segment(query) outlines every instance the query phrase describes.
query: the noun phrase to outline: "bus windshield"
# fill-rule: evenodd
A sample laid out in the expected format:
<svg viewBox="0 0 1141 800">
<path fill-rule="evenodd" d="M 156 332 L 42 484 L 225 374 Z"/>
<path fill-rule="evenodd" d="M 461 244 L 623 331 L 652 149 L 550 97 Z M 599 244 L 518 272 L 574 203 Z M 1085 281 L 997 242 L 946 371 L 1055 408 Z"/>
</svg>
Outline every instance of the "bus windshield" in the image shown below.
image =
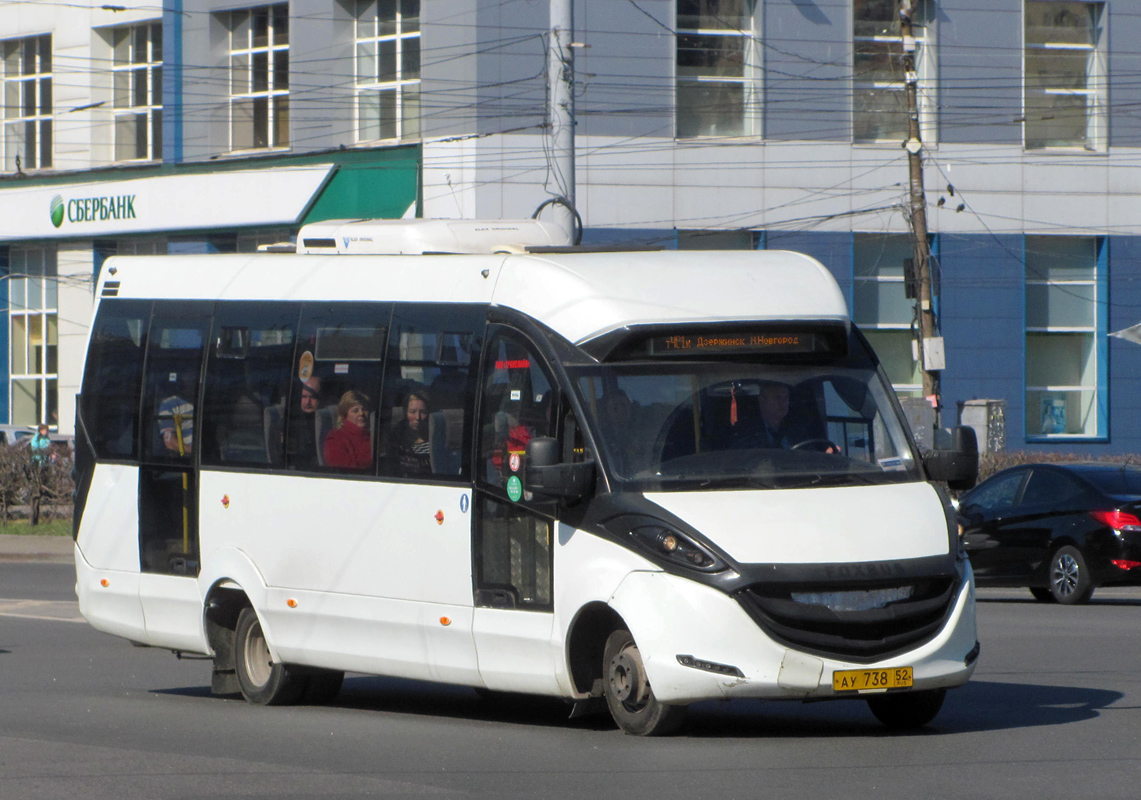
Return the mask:
<svg viewBox="0 0 1141 800">
<path fill-rule="evenodd" d="M 642 360 L 571 369 L 572 380 L 590 414 L 608 470 L 620 489 L 644 491 L 740 488 L 785 488 L 909 482 L 922 479 L 889 385 L 854 338 L 855 353 L 827 363 L 766 363 L 713 360 Z"/>
</svg>

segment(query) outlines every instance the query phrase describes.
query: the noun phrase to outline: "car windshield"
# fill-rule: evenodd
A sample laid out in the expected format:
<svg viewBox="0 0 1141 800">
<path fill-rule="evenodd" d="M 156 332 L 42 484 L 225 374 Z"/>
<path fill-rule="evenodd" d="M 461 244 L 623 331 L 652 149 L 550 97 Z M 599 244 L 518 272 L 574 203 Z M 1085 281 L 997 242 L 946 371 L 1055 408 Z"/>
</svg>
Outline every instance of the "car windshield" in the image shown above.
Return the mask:
<svg viewBox="0 0 1141 800">
<path fill-rule="evenodd" d="M 712 360 L 644 360 L 570 369 L 572 380 L 592 418 L 607 469 L 620 488 L 643 491 L 737 488 L 785 488 L 907 482 L 922 479 L 890 388 L 856 337 L 850 339 L 852 354 L 823 364 Z"/>
</svg>

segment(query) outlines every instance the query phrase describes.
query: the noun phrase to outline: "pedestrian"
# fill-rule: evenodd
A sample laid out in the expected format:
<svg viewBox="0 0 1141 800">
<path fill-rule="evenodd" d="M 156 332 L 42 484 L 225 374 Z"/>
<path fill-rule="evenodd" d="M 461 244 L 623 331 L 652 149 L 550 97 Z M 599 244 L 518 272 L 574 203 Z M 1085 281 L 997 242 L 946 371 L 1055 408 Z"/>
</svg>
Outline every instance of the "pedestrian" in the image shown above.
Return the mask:
<svg viewBox="0 0 1141 800">
<path fill-rule="evenodd" d="M 30 445 L 33 463 L 38 467 L 42 468 L 46 467 L 49 461 L 51 441 L 48 435 L 49 426 L 45 423 L 41 423 L 37 428 L 37 432 L 31 440 Z"/>
</svg>

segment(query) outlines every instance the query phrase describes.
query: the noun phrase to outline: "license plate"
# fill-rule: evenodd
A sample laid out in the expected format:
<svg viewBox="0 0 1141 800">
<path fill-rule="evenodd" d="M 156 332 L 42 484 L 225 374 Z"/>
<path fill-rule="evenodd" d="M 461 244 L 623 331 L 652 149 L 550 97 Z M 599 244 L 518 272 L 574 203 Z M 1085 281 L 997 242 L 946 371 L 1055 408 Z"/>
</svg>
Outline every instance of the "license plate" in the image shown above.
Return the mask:
<svg viewBox="0 0 1141 800">
<path fill-rule="evenodd" d="M 849 670 L 837 671 L 833 673 L 833 689 L 837 692 L 880 690 L 911 687 L 913 683 L 913 669 L 909 667 L 894 667 L 896 668 L 861 670 Z"/>
</svg>

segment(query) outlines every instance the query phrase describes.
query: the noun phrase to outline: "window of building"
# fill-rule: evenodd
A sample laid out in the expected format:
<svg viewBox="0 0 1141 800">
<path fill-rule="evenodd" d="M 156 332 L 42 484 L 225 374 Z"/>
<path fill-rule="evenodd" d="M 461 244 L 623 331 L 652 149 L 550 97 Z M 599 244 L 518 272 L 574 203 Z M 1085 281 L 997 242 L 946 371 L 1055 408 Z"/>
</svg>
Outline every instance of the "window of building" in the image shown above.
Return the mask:
<svg viewBox="0 0 1141 800">
<path fill-rule="evenodd" d="M 116 28 L 111 32 L 112 54 L 114 130 L 114 156 L 116 161 L 155 160 L 162 158 L 162 28 L 159 22 L 139 25 Z"/>
<path fill-rule="evenodd" d="M 1091 237 L 1028 236 L 1025 243 L 1026 356 L 1025 365 L 1026 397 L 1026 435 L 1031 437 L 1103 435 L 1104 417 L 1099 396 L 1100 373 L 1104 357 L 1104 239 Z"/>
<path fill-rule="evenodd" d="M 857 142 L 885 141 L 900 142 L 908 138 L 908 119 L 905 75 L 903 61 L 905 50 L 913 44 L 905 40 L 900 26 L 899 0 L 853 0 L 853 140 Z M 914 54 L 918 84 L 917 102 L 920 114 L 921 135 L 924 141 L 934 141 L 933 109 L 934 61 L 931 52 L 928 4 L 922 0 L 914 0 L 912 17 Z"/>
<path fill-rule="evenodd" d="M 753 12 L 755 3 L 748 0 L 677 0 L 676 35 L 676 129 L 678 138 L 741 136 L 759 135 L 761 131 L 760 64 Z"/>
<path fill-rule="evenodd" d="M 289 104 L 289 16 L 287 3 L 229 12 L 231 97 L 231 150 L 242 150 L 285 147 L 290 144 Z"/>
<path fill-rule="evenodd" d="M 1098 150 L 1105 149 L 1106 107 L 1105 54 L 1101 48 L 1103 4 L 1097 3 L 1027 0 L 1025 7 L 1025 145 L 1027 149 L 1074 147 Z"/>
<path fill-rule="evenodd" d="M 52 52 L 50 34 L 0 42 L 0 56 L 3 60 L 4 104 L 4 169 L 9 172 L 52 167 Z"/>
<path fill-rule="evenodd" d="M 914 317 L 914 301 L 906 297 L 904 274 L 904 261 L 914 256 L 912 238 L 906 234 L 858 234 L 854 235 L 853 321 L 858 325 L 877 354 L 897 394 L 901 396 L 922 396 L 922 371 L 914 356 L 912 325 Z"/>
<path fill-rule="evenodd" d="M 35 425 L 44 422 L 54 427 L 58 424 L 58 289 L 56 254 L 55 248 L 13 247 L 9 254 L 10 355 L 11 375 L 11 423 L 21 425 Z"/>
<path fill-rule="evenodd" d="M 358 131 L 358 141 L 414 138 L 420 136 L 420 1 L 414 0 L 358 0 L 356 12 L 356 68 Z"/>
</svg>

